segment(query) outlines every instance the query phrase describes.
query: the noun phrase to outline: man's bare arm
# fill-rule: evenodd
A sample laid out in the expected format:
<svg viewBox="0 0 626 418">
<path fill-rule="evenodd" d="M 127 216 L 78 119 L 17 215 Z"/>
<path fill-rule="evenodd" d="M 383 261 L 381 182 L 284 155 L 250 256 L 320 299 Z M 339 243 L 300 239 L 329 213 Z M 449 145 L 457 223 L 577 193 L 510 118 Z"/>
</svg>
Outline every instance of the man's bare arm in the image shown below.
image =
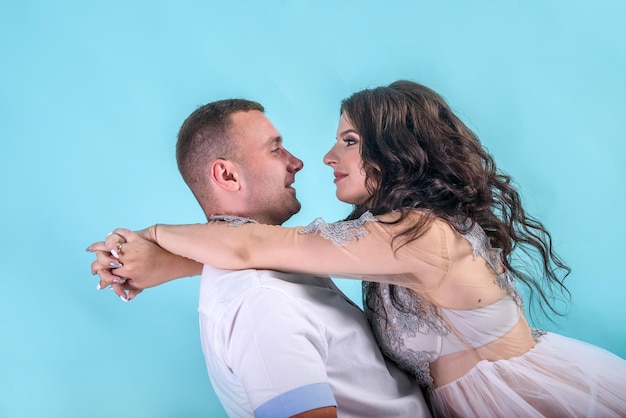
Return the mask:
<svg viewBox="0 0 626 418">
<path fill-rule="evenodd" d="M 337 418 L 337 413 L 335 407 L 324 407 L 304 412 L 293 416 L 292 418 Z"/>
</svg>

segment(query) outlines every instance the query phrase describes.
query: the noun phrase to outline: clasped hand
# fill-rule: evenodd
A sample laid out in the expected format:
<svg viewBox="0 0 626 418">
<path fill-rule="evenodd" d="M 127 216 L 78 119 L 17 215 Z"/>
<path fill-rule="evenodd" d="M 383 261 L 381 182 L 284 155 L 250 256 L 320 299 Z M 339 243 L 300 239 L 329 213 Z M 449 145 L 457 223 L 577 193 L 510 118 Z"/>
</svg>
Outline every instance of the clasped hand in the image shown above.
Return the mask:
<svg viewBox="0 0 626 418">
<path fill-rule="evenodd" d="M 173 278 L 168 275 L 168 268 L 174 255 L 164 250 L 156 244 L 155 226 L 136 232 L 120 228 L 115 230 L 106 237 L 105 241 L 94 242 L 86 250 L 96 255 L 96 259 L 91 265 L 91 271 L 93 275 L 98 275 L 100 280 L 97 289 L 103 289 L 110 286 L 117 295 L 124 301 L 130 301 L 140 293 L 143 289 L 155 286 Z"/>
</svg>

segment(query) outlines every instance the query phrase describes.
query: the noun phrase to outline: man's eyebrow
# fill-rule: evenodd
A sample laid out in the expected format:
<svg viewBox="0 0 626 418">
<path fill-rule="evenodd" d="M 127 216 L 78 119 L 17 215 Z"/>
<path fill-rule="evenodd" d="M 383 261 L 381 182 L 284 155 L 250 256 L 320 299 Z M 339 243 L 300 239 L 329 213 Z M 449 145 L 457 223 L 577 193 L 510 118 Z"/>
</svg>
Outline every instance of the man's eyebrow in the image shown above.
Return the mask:
<svg viewBox="0 0 626 418">
<path fill-rule="evenodd" d="M 266 143 L 268 146 L 272 146 L 276 144 L 280 145 L 281 143 L 282 145 L 283 140 L 282 136 L 278 135 L 280 136 L 273 137 L 269 139 Z"/>
</svg>

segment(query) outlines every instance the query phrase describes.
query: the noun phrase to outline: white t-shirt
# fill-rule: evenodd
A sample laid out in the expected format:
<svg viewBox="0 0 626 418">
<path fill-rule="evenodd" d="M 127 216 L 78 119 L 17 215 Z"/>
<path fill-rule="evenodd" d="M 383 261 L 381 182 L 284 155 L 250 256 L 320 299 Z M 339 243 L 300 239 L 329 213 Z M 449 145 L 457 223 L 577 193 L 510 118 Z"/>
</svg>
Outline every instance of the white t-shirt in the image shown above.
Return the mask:
<svg viewBox="0 0 626 418">
<path fill-rule="evenodd" d="M 233 417 L 286 417 L 321 407 L 336 406 L 339 417 L 423 417 L 430 416 L 418 385 L 390 362 L 386 362 L 377 346 L 362 311 L 341 293 L 330 279 L 262 270 L 227 271 L 205 266 L 202 275 L 199 306 L 201 341 L 208 372 L 215 391 L 228 414 Z"/>
</svg>

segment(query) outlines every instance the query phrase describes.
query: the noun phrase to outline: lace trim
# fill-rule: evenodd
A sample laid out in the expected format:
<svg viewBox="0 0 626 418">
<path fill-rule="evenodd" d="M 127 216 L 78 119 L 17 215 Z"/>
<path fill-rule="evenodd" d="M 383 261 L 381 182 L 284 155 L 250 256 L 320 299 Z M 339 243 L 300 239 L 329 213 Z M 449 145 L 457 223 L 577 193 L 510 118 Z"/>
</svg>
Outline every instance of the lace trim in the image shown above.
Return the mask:
<svg viewBox="0 0 626 418">
<path fill-rule="evenodd" d="M 329 239 L 335 244 L 341 246 L 345 246 L 367 235 L 367 231 L 363 226 L 365 222 L 372 221 L 376 222 L 378 220 L 369 211 L 361 215 L 358 219 L 331 223 L 328 223 L 321 218 L 317 218 L 308 225 L 299 231 L 300 234 L 310 234 L 319 233 L 324 239 Z"/>
<path fill-rule="evenodd" d="M 491 247 L 487 236 L 482 228 L 476 222 L 471 229 L 462 236 L 469 241 L 473 248 L 474 259 L 479 256 L 483 257 L 492 269 L 497 273 L 497 277 L 495 283 L 499 285 L 501 289 L 507 290 L 508 295 L 511 296 L 519 307 L 523 307 L 523 298 L 516 288 L 514 276 L 507 270 L 502 271 L 502 262 L 501 249 Z"/>
<path fill-rule="evenodd" d="M 434 307 L 426 303 L 422 297 L 408 289 L 400 286 L 394 286 L 394 294 L 400 305 L 410 313 L 402 328 L 407 329 L 416 329 L 424 327 L 440 336 L 448 335 L 449 329 L 443 320 L 435 311 Z M 390 292 L 388 287 L 381 291 L 383 298 L 383 302 L 386 304 L 394 303 L 390 301 Z"/>
<path fill-rule="evenodd" d="M 433 307 L 425 303 L 423 298 L 406 288 L 392 285 L 367 283 L 366 286 L 372 285 L 379 286 L 378 296 L 374 297 L 372 310 L 367 303 L 365 313 L 374 334 L 385 355 L 397 363 L 399 367 L 413 374 L 421 385 L 430 388 L 434 387 L 429 365 L 432 360 L 431 355 L 426 351 L 417 351 L 410 348 L 405 342 L 405 338 L 419 338 L 418 333 L 425 334 L 432 332 L 440 336 L 444 336 L 449 333 L 449 329 Z M 391 292 L 396 300 L 392 300 Z"/>
<path fill-rule="evenodd" d="M 532 337 L 535 342 L 539 342 L 539 339 L 548 333 L 547 332 L 547 331 L 541 329 L 531 328 L 531 333 Z"/>
<path fill-rule="evenodd" d="M 424 351 L 416 351 L 401 345 L 402 351 L 395 350 L 394 352 L 392 347 L 386 348 L 385 347 L 384 354 L 393 359 L 399 367 L 412 373 L 419 384 L 430 389 L 434 389 L 434 381 L 431 375 L 429 365 L 430 355 Z M 392 355 L 399 353 L 401 351 L 402 355 Z"/>
<path fill-rule="evenodd" d="M 214 215 L 209 217 L 209 221 L 220 221 L 229 222 L 229 226 L 240 226 L 247 223 L 259 223 L 255 220 L 250 218 L 228 215 Z"/>
</svg>

